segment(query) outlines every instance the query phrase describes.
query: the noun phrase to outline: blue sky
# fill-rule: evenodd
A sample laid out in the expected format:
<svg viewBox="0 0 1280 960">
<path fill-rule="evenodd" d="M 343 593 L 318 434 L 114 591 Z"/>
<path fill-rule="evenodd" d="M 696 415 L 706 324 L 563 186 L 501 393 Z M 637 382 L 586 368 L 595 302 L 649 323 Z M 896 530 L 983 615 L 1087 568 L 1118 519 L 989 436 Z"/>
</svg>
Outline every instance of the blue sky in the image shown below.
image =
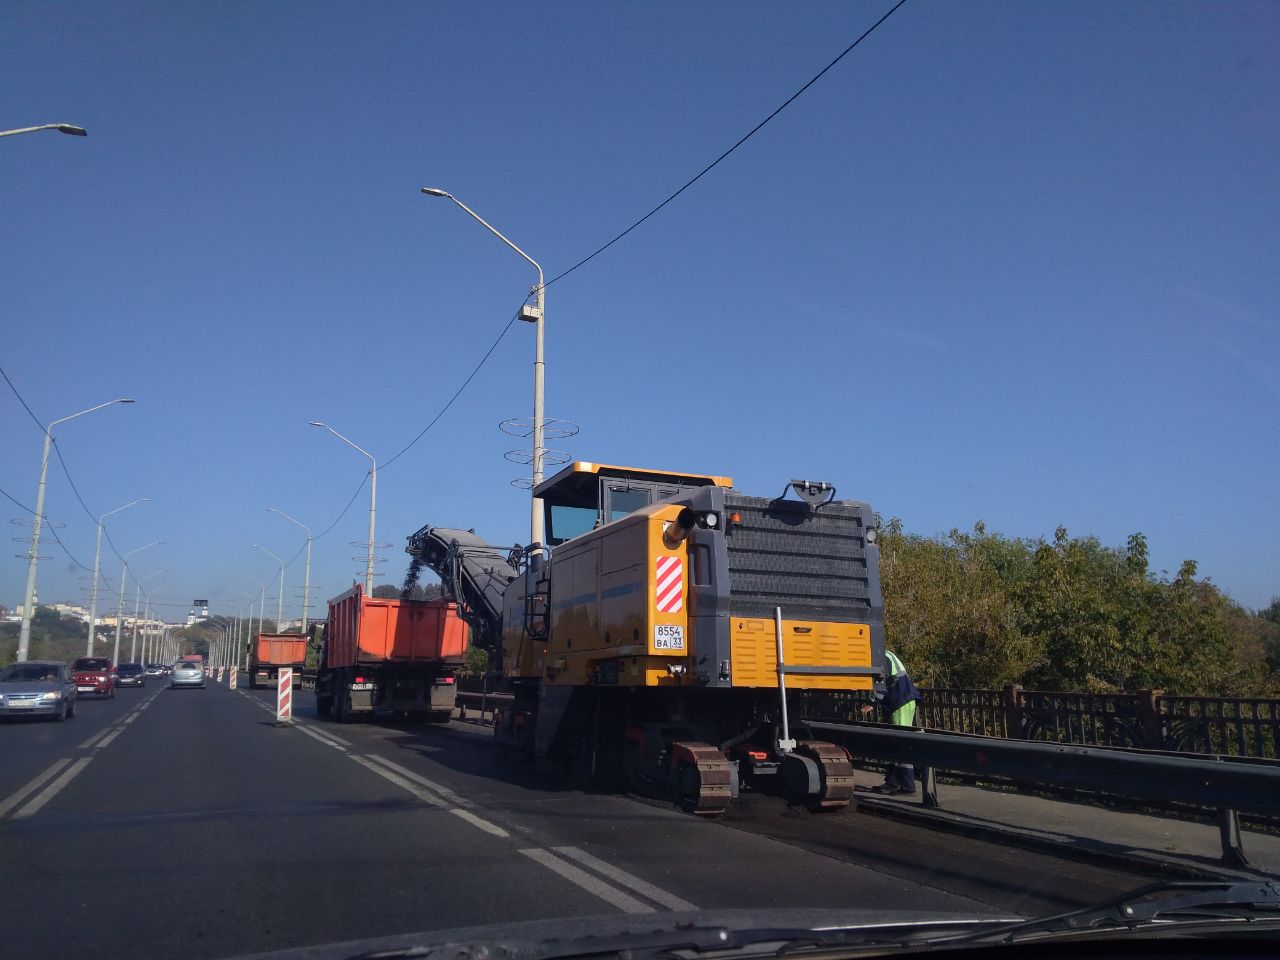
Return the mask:
<svg viewBox="0 0 1280 960">
<path fill-rule="evenodd" d="M 618 245 L 547 291 L 547 413 L 581 425 L 566 447 L 575 458 L 729 474 L 745 492 L 774 495 L 791 476 L 821 478 L 924 534 L 982 521 L 1012 536 L 1050 536 L 1057 524 L 1119 546 L 1135 530 L 1149 536 L 1154 567 L 1174 571 L 1187 556 L 1242 603 L 1257 608 L 1279 592 L 1280 224 L 1280 8 L 1273 4 L 949 3 L 910 0 L 881 29 L 709 176 Z M 448 201 L 418 195 L 423 184 L 448 188 L 558 274 L 652 207 L 784 100 L 890 6 L 884 3 L 6 4 L 0 14 L 1 128 L 64 120 L 88 128 L 87 140 L 48 133 L 0 139 L 6 372 L 45 422 L 120 395 L 138 399 L 58 427 L 59 446 L 92 513 L 151 496 L 107 523 L 120 551 L 164 539 L 132 563 L 166 603 L 206 596 L 227 613 L 279 569 L 253 543 L 294 558 L 302 532 L 266 509 L 277 506 L 321 532 L 337 518 L 367 469 L 361 456 L 306 422 L 323 419 L 385 461 L 410 441 L 454 391 L 522 301 L 532 269 Z M 440 425 L 379 476 L 380 581 L 402 578 L 404 537 L 426 522 L 469 527 L 504 545 L 527 537 L 527 505 L 498 422 L 531 413 L 532 328 L 518 323 Z M 315 615 L 362 571 L 368 490 L 314 548 Z M 33 506 L 42 434 L 7 390 L 0 395 L 0 489 Z M 46 507 L 71 555 L 91 565 L 94 527 L 54 461 Z M 88 576 L 51 542 L 39 571 L 41 600 L 84 600 Z M 0 562 L 0 604 L 20 603 L 26 568 L 17 543 Z M 286 608 L 297 612 L 302 560 L 286 572 Z"/>
</svg>

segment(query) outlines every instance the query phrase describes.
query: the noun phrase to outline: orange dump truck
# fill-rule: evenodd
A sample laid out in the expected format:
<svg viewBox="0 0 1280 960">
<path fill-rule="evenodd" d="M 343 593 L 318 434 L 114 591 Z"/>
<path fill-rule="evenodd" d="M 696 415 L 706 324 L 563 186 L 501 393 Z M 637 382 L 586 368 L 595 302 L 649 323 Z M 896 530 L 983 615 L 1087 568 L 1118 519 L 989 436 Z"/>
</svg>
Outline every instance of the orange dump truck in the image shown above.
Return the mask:
<svg viewBox="0 0 1280 960">
<path fill-rule="evenodd" d="M 258 633 L 252 649 L 249 666 L 250 687 L 276 685 L 280 667 L 289 667 L 293 668 L 293 683 L 295 687 L 300 685 L 306 657 L 307 637 L 299 634 Z"/>
<path fill-rule="evenodd" d="M 448 719 L 456 703 L 455 675 L 467 649 L 468 626 L 458 617 L 456 603 L 443 600 L 423 601 L 373 598 L 365 595 L 359 583 L 330 602 L 315 690 L 317 713 L 347 723 L 359 714 L 405 715 L 442 722 Z"/>
</svg>

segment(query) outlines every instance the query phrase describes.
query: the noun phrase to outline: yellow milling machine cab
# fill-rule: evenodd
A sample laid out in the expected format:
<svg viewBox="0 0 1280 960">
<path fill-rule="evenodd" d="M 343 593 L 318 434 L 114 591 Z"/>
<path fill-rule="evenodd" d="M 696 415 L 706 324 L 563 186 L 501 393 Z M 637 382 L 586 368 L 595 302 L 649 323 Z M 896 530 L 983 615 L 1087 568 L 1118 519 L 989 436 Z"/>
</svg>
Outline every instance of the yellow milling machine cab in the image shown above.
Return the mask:
<svg viewBox="0 0 1280 960">
<path fill-rule="evenodd" d="M 737 796 L 741 783 L 798 796 L 815 809 L 843 808 L 853 794 L 852 768 L 845 750 L 829 743 L 792 737 L 784 690 L 869 690 L 883 679 L 884 644 L 875 514 L 865 502 L 836 500 L 831 484 L 794 479 L 775 498 L 745 497 L 724 477 L 577 462 L 538 486 L 548 543 L 503 553 L 466 531 L 425 527 L 408 539 L 413 562 L 436 570 L 478 639 L 498 655 L 513 699 L 497 718 L 496 733 L 579 779 L 612 782 L 640 791 L 670 793 L 696 814 L 717 815 Z"/>
</svg>

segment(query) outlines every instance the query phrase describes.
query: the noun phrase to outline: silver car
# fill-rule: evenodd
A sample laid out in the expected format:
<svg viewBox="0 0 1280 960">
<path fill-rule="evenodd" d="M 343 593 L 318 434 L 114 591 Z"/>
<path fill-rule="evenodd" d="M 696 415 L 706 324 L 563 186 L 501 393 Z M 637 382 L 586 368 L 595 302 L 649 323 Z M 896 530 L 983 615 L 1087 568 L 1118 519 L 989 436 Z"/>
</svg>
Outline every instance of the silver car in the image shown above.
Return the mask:
<svg viewBox="0 0 1280 960">
<path fill-rule="evenodd" d="M 69 669 L 65 663 L 54 661 L 27 661 L 12 664 L 0 671 L 0 717 L 37 716 L 51 717 L 62 722 L 75 714 L 76 687 Z"/>
<path fill-rule="evenodd" d="M 192 661 L 180 661 L 175 663 L 170 678 L 170 688 L 185 687 L 205 687 L 206 683 L 205 671 L 202 664 Z"/>
</svg>

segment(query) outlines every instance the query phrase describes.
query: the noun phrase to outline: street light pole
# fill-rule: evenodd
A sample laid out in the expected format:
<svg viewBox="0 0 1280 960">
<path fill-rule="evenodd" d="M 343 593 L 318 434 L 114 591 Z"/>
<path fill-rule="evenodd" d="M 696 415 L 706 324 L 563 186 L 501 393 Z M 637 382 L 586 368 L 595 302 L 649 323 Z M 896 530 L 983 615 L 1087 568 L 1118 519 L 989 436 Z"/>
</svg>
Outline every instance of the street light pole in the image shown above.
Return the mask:
<svg viewBox="0 0 1280 960">
<path fill-rule="evenodd" d="M 505 243 L 510 248 L 536 268 L 538 275 L 538 281 L 534 291 L 536 296 L 535 337 L 533 436 L 532 483 L 534 491 L 543 480 L 544 429 L 544 342 L 545 292 L 544 273 L 540 264 L 468 206 L 450 193 L 439 188 L 423 187 L 420 192 L 429 196 L 447 198 Z M 539 544 L 543 543 L 543 520 L 538 499 L 535 494 L 531 498 L 530 543 Z"/>
<path fill-rule="evenodd" d="M 278 596 L 278 606 L 276 622 L 276 632 L 282 632 L 281 624 L 283 616 L 283 604 L 284 584 L 285 562 L 279 557 L 264 547 L 258 544 L 253 544 L 254 547 L 261 550 L 280 564 L 280 574 Z"/>
<path fill-rule="evenodd" d="M 301 623 L 301 634 L 306 636 L 309 604 L 309 580 L 311 560 L 312 535 L 310 529 L 283 511 L 276 508 L 268 508 L 268 511 L 277 513 L 289 521 L 302 528 L 307 533 L 306 548 L 306 557 L 304 579 L 304 586 Z"/>
<path fill-rule="evenodd" d="M 116 621 L 115 640 L 112 659 L 113 665 L 118 665 L 124 607 L 124 598 L 128 572 L 128 561 L 131 556 L 148 548 L 164 543 L 164 541 L 155 541 L 125 553 L 123 558 L 120 588 Z"/>
<path fill-rule="evenodd" d="M 235 590 L 248 600 L 248 618 L 247 635 L 244 637 L 243 646 L 246 650 L 256 637 L 253 627 L 253 602 L 251 593 L 236 587 Z M 245 670 L 248 668 L 247 657 L 246 658 Z"/>
<path fill-rule="evenodd" d="M 52 430 L 57 425 L 115 404 L 123 403 L 132 404 L 134 400 L 126 398 L 106 402 L 52 422 L 45 429 L 41 464 L 33 524 L 33 531 L 28 558 L 28 572 L 16 660 L 21 662 L 28 659 L 29 654 L 31 622 L 35 597 L 39 546 L 46 488 L 48 462 L 52 441 Z"/>
<path fill-rule="evenodd" d="M 259 581 L 255 578 L 246 574 L 242 574 L 260 587 L 260 594 L 258 624 L 257 633 L 262 633 L 264 607 L 265 601 L 265 582 Z M 251 643 L 256 642 L 256 633 L 251 632 Z M 250 600 L 250 610 L 252 613 L 252 603 Z"/>
<path fill-rule="evenodd" d="M 148 650 L 151 654 L 151 660 L 155 657 L 154 627 L 150 619 L 150 604 L 153 598 L 149 593 L 143 617 L 144 625 L 140 662 L 145 666 L 148 661 Z M 165 590 L 171 589 L 174 585 L 168 584 L 152 592 L 157 596 Z"/>
<path fill-rule="evenodd" d="M 138 617 L 142 583 L 149 579 L 169 571 L 160 569 L 136 581 L 135 602 L 135 607 L 131 640 L 130 655 L 130 663 L 136 662 L 136 650 L 138 630 Z M 150 597 L 148 597 L 148 608 L 150 601 Z"/>
<path fill-rule="evenodd" d="M 0 132 L 1 137 L 51 130 L 56 130 L 63 133 L 82 137 L 87 136 L 87 132 L 83 127 L 62 123 L 52 123 L 23 128 L 12 129 Z"/>
<path fill-rule="evenodd" d="M 99 518 L 97 528 L 93 576 L 89 614 L 89 625 L 86 656 L 92 656 L 94 638 L 98 584 L 100 576 L 100 557 L 103 532 L 103 523 L 106 517 L 121 511 L 138 503 L 148 501 L 150 498 L 140 498 L 106 513 Z"/>
<path fill-rule="evenodd" d="M 370 506 L 368 528 L 368 555 L 365 586 L 365 595 L 372 596 L 374 573 L 375 525 L 377 480 L 377 461 L 372 455 L 343 435 L 325 423 L 318 421 L 309 421 L 310 425 L 324 428 L 338 438 L 371 460 L 371 485 Z"/>
</svg>

